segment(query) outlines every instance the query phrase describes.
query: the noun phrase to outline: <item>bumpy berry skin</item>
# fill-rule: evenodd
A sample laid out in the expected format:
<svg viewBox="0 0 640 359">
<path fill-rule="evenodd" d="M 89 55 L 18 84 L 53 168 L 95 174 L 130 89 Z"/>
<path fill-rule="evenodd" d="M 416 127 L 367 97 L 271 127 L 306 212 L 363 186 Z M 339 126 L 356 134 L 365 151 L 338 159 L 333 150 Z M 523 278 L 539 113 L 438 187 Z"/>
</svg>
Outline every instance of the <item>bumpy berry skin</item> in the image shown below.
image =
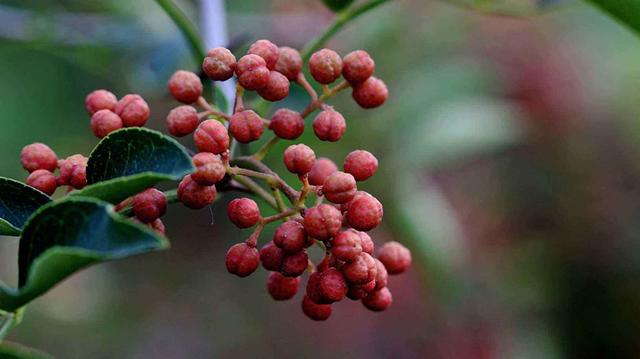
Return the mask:
<svg viewBox="0 0 640 359">
<path fill-rule="evenodd" d="M 260 219 L 260 213 L 259 208 L 256 202 L 248 198 L 238 198 L 233 200 L 228 204 L 227 211 L 228 216 L 231 222 L 239 228 L 249 228 L 254 226 Z"/>
<path fill-rule="evenodd" d="M 339 204 L 346 203 L 352 200 L 357 192 L 356 181 L 352 175 L 341 171 L 337 171 L 327 177 L 322 187 L 322 191 L 327 200 Z"/>
<path fill-rule="evenodd" d="M 144 126 L 148 119 L 150 114 L 150 110 L 148 105 L 142 97 L 136 94 L 128 94 L 119 100 L 115 107 L 115 112 L 122 120 L 125 127 L 139 127 Z"/>
<path fill-rule="evenodd" d="M 361 237 L 354 231 L 349 230 L 340 232 L 331 243 L 331 252 L 337 259 L 348 262 L 356 260 L 363 250 L 362 251 Z"/>
<path fill-rule="evenodd" d="M 327 158 L 318 158 L 312 167 L 308 174 L 308 180 L 311 185 L 319 186 L 323 185 L 327 177 L 337 171 L 338 169 L 335 163 L 331 160 Z"/>
<path fill-rule="evenodd" d="M 403 245 L 395 241 L 391 241 L 386 243 L 378 249 L 378 259 L 383 263 L 389 274 L 396 275 L 405 272 L 410 266 L 412 261 L 411 252 Z"/>
<path fill-rule="evenodd" d="M 342 271 L 348 282 L 355 284 L 364 284 L 376 279 L 377 269 L 375 259 L 370 255 L 366 253 L 361 253 L 354 261 L 347 263 L 342 267 Z"/>
<path fill-rule="evenodd" d="M 262 247 L 259 253 L 260 260 L 264 268 L 270 271 L 281 271 L 282 265 L 285 255 L 284 251 L 280 248 L 270 241 Z"/>
<path fill-rule="evenodd" d="M 278 46 L 274 44 L 269 40 L 261 39 L 252 44 L 249 49 L 247 54 L 252 54 L 257 55 L 261 57 L 265 60 L 266 65 L 269 70 L 273 70 L 275 67 L 279 57 L 279 50 Z"/>
<path fill-rule="evenodd" d="M 91 127 L 94 134 L 97 138 L 102 138 L 114 131 L 121 129 L 123 126 L 123 122 L 121 118 L 116 114 L 110 110 L 104 109 L 105 110 L 100 110 L 94 113 L 91 118 Z"/>
<path fill-rule="evenodd" d="M 277 110 L 271 118 L 269 128 L 280 138 L 292 140 L 298 138 L 304 131 L 304 120 L 298 112 L 283 108 L 278 110 Z"/>
<path fill-rule="evenodd" d="M 178 199 L 186 206 L 193 209 L 199 209 L 207 206 L 214 202 L 217 194 L 215 186 L 203 186 L 199 184 L 192 179 L 191 175 L 186 175 L 179 184 L 177 191 Z"/>
<path fill-rule="evenodd" d="M 133 211 L 136 217 L 143 223 L 149 223 L 161 217 L 166 213 L 167 205 L 167 200 L 164 193 L 154 188 L 150 188 L 134 196 L 133 205 Z"/>
<path fill-rule="evenodd" d="M 275 67 L 275 70 L 281 73 L 285 76 L 291 81 L 295 81 L 300 73 L 302 69 L 303 62 L 300 53 L 296 50 L 292 48 L 288 47 L 280 47 L 278 60 Z"/>
<path fill-rule="evenodd" d="M 358 181 L 363 181 L 369 178 L 375 174 L 378 168 L 378 159 L 372 154 L 365 150 L 355 150 L 348 154 L 345 158 L 343 167 L 345 172 L 350 173 Z"/>
<path fill-rule="evenodd" d="M 295 144 L 297 145 L 292 145 L 287 148 L 284 153 L 284 161 L 285 165 L 289 171 L 300 176 L 307 174 L 311 169 L 316 159 L 314 151 L 309 147 L 303 144 Z"/>
<path fill-rule="evenodd" d="M 375 290 L 379 290 L 387 286 L 388 276 L 388 272 L 386 268 L 382 262 L 378 259 L 374 258 L 376 265 Z"/>
<path fill-rule="evenodd" d="M 241 143 L 248 143 L 259 139 L 262 135 L 264 131 L 264 125 L 262 119 L 253 110 L 243 110 L 245 111 L 238 112 L 233 115 L 230 120 L 229 131 L 232 136 Z"/>
<path fill-rule="evenodd" d="M 270 72 L 266 65 L 265 60 L 260 56 L 252 54 L 249 54 L 242 57 L 237 63 L 236 72 L 239 84 L 249 90 L 258 90 L 265 87 L 269 81 L 269 76 Z"/>
<path fill-rule="evenodd" d="M 282 266 L 280 271 L 284 276 L 289 277 L 298 277 L 304 273 L 308 266 L 308 255 L 305 249 L 294 254 L 289 255 L 285 255 L 283 259 Z"/>
<path fill-rule="evenodd" d="M 327 304 L 318 304 L 312 301 L 309 297 L 305 295 L 302 302 L 302 309 L 305 315 L 311 319 L 315 321 L 322 321 L 326 320 L 330 317 L 332 310 L 331 305 Z"/>
<path fill-rule="evenodd" d="M 92 115 L 100 110 L 109 110 L 113 111 L 118 101 L 115 95 L 109 91 L 103 89 L 99 89 L 89 93 L 85 99 L 85 106 L 89 114 Z"/>
<path fill-rule="evenodd" d="M 175 108 L 170 111 L 166 118 L 168 129 L 170 134 L 177 137 L 182 137 L 194 132 L 198 126 L 199 120 L 196 109 L 194 107 L 187 105 L 183 105 Z"/>
<path fill-rule="evenodd" d="M 205 152 L 201 152 L 195 155 L 194 155 L 192 160 L 196 170 L 191 176 L 194 181 L 201 185 L 208 186 L 214 185 L 223 179 L 226 173 L 224 165 L 219 155 L 214 155 L 213 153 Z"/>
<path fill-rule="evenodd" d="M 381 223 L 383 215 L 383 208 L 381 203 L 374 197 L 370 195 L 356 195 L 348 204 L 348 209 L 346 215 L 347 220 L 350 226 L 355 229 L 361 231 L 368 231 L 376 227 Z"/>
<path fill-rule="evenodd" d="M 385 103 L 388 97 L 388 90 L 385 83 L 381 80 L 373 76 L 362 82 L 357 84 L 353 87 L 352 96 L 358 105 L 366 109 L 378 107 Z"/>
<path fill-rule="evenodd" d="M 86 175 L 87 159 L 88 158 L 80 154 L 76 154 L 59 161 L 59 168 L 60 174 L 58 180 L 58 185 L 68 185 L 76 189 L 80 189 L 86 186 L 87 182 Z"/>
<path fill-rule="evenodd" d="M 281 274 L 277 272 L 271 272 L 267 279 L 267 289 L 269 293 L 274 300 L 279 301 L 287 300 L 293 298 L 296 294 L 298 290 L 300 283 L 301 279 L 299 277 L 295 278 L 286 277 Z"/>
<path fill-rule="evenodd" d="M 165 228 L 166 230 L 164 223 L 159 218 L 154 221 L 148 224 L 149 227 L 154 230 L 158 233 L 164 235 L 165 233 Z"/>
<path fill-rule="evenodd" d="M 346 122 L 343 116 L 338 112 L 332 109 L 328 109 L 321 112 L 316 116 L 313 122 L 313 129 L 316 136 L 323 141 L 335 142 L 341 139 L 346 130 Z"/>
<path fill-rule="evenodd" d="M 353 229 L 349 229 L 360 236 L 361 241 L 362 251 L 368 253 L 368 254 L 373 255 L 375 247 L 374 243 L 370 236 L 365 232 L 357 231 Z"/>
<path fill-rule="evenodd" d="M 337 269 L 332 267 L 323 272 L 318 283 L 318 289 L 324 302 L 328 304 L 342 300 L 346 296 L 348 288 L 347 283 L 342 273 Z"/>
<path fill-rule="evenodd" d="M 327 204 L 321 204 L 306 210 L 304 218 L 304 227 L 308 235 L 316 239 L 323 240 L 327 240 L 335 236 L 339 233 L 342 223 L 342 215 L 339 210 L 332 206 Z"/>
<path fill-rule="evenodd" d="M 58 165 L 58 160 L 54 151 L 46 145 L 42 143 L 34 143 L 23 147 L 21 154 L 21 163 L 24 169 L 30 172 L 40 169 L 47 170 L 51 172 L 55 171 Z"/>
<path fill-rule="evenodd" d="M 360 300 L 367 296 L 371 292 L 375 289 L 376 285 L 376 281 L 374 280 L 364 284 L 352 284 L 349 286 L 349 290 L 347 294 L 347 297 L 353 300 Z"/>
<path fill-rule="evenodd" d="M 342 76 L 349 82 L 353 84 L 363 82 L 373 75 L 375 68 L 375 62 L 366 51 L 360 50 L 356 50 L 344 56 L 343 61 Z"/>
<path fill-rule="evenodd" d="M 43 169 L 38 169 L 29 174 L 26 180 L 26 184 L 37 189 L 48 195 L 52 195 L 55 191 L 57 187 L 56 179 L 53 173 L 47 170 Z"/>
<path fill-rule="evenodd" d="M 340 77 L 342 70 L 342 66 L 343 66 L 341 57 L 335 51 L 325 48 L 314 53 L 310 58 L 308 64 L 311 75 L 316 81 L 322 84 L 330 84 Z"/>
<path fill-rule="evenodd" d="M 367 309 L 374 311 L 383 311 L 387 309 L 392 303 L 392 295 L 388 288 L 384 287 L 385 288 L 369 293 L 366 297 L 362 299 L 362 302 Z"/>
<path fill-rule="evenodd" d="M 171 94 L 177 101 L 188 104 L 195 103 L 202 94 L 203 86 L 199 78 L 195 73 L 183 70 L 177 70 L 170 78 L 168 82 L 168 89 Z"/>
<path fill-rule="evenodd" d="M 226 260 L 225 262 L 228 272 L 236 275 L 240 277 L 246 277 L 255 271 L 259 264 L 259 256 L 258 251 L 255 247 L 251 247 L 245 243 L 238 243 L 231 247 L 226 254 Z"/>
<path fill-rule="evenodd" d="M 210 152 L 216 154 L 220 154 L 228 150 L 230 141 L 227 129 L 219 122 L 215 120 L 206 120 L 201 122 L 194 134 L 194 142 L 199 152 Z"/>
<path fill-rule="evenodd" d="M 285 253 L 290 254 L 294 254 L 304 249 L 307 241 L 306 233 L 302 224 L 293 220 L 289 220 L 280 225 L 275 231 L 273 239 L 274 244 L 280 248 L 282 248 Z"/>
<path fill-rule="evenodd" d="M 224 81 L 229 79 L 232 77 L 236 67 L 236 57 L 228 49 L 221 47 L 217 47 L 208 51 L 207 55 L 203 61 L 202 68 L 205 73 L 211 80 L 218 81 Z"/>
<path fill-rule="evenodd" d="M 286 76 L 276 71 L 270 71 L 269 76 L 268 82 L 266 86 L 258 90 L 258 94 L 266 100 L 273 102 L 282 100 L 286 98 L 289 94 L 289 89 L 290 85 L 289 81 Z"/>
</svg>

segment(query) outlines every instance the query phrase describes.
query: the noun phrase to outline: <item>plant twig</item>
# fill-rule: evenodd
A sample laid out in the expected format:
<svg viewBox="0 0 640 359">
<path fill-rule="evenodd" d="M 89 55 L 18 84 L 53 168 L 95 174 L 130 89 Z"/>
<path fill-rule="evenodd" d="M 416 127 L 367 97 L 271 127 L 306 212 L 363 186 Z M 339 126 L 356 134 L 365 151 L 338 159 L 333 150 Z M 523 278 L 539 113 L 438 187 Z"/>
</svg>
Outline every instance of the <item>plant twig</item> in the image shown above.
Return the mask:
<svg viewBox="0 0 640 359">
<path fill-rule="evenodd" d="M 187 41 L 194 60 L 196 64 L 200 63 L 206 54 L 204 46 L 196 28 L 187 17 L 182 10 L 181 10 L 170 0 L 155 0 L 156 2 L 172 20 L 181 32 Z"/>
</svg>

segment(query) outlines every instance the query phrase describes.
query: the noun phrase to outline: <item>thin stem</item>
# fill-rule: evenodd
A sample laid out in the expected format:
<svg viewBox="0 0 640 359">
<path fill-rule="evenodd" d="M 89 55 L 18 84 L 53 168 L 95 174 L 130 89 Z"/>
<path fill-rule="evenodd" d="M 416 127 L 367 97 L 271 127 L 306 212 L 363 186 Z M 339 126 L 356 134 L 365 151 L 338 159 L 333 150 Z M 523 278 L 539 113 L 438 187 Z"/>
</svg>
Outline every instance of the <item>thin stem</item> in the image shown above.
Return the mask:
<svg viewBox="0 0 640 359">
<path fill-rule="evenodd" d="M 305 203 L 306 198 L 309 192 L 310 188 L 308 180 L 308 178 L 305 174 L 301 179 L 303 183 L 303 187 L 301 191 L 300 190 L 300 195 L 298 199 L 296 201 L 294 205 L 297 208 L 303 207 Z"/>
<path fill-rule="evenodd" d="M 196 28 L 187 17 L 182 10 L 181 10 L 170 0 L 155 0 L 156 2 L 172 20 L 186 39 L 190 49 L 195 63 L 199 64 L 205 56 L 206 54 L 204 46 Z"/>
<path fill-rule="evenodd" d="M 260 186 L 249 178 L 241 175 L 236 175 L 233 180 L 235 180 L 247 188 L 251 191 L 256 195 L 264 200 L 268 204 L 273 208 L 277 210 L 277 205 L 273 196 Z"/>
<path fill-rule="evenodd" d="M 283 200 L 281 193 L 279 189 L 275 187 L 272 187 L 272 192 L 274 197 L 276 201 L 277 206 L 279 211 L 285 211 L 287 208 Z"/>
<path fill-rule="evenodd" d="M 270 140 L 265 143 L 252 157 L 258 161 L 261 161 L 267 154 L 272 147 L 279 142 L 279 137 L 275 136 L 273 136 Z"/>
<path fill-rule="evenodd" d="M 305 46 L 301 53 L 304 63 L 310 58 L 311 54 L 319 49 L 346 25 L 358 17 L 380 5 L 389 1 L 390 0 L 372 0 L 367 3 L 349 8 L 345 11 L 337 15 L 333 23 L 328 26 L 322 34 L 315 38 Z"/>
<path fill-rule="evenodd" d="M 296 208 L 291 208 L 277 214 L 267 217 L 262 218 L 261 221 L 262 224 L 266 224 L 285 218 L 300 212 L 300 209 Z"/>
<path fill-rule="evenodd" d="M 351 86 L 348 82 L 344 81 L 334 87 L 329 89 L 322 94 L 317 100 L 310 102 L 300 115 L 305 118 L 323 105 L 325 101 L 336 95 L 338 93 L 350 87 Z"/>
<path fill-rule="evenodd" d="M 244 103 L 243 101 L 244 89 L 240 84 L 236 84 L 236 94 L 234 104 L 234 113 L 237 112 L 244 110 Z"/>
<path fill-rule="evenodd" d="M 311 101 L 315 101 L 318 99 L 318 95 L 314 88 L 311 85 L 306 78 L 306 77 L 303 72 L 300 72 L 296 80 L 297 83 L 308 93 L 311 98 Z"/>
<path fill-rule="evenodd" d="M 230 165 L 240 165 L 244 167 L 250 167 L 260 172 L 271 175 L 277 179 L 277 186 L 287 197 L 292 204 L 296 201 L 299 195 L 298 191 L 297 191 L 290 186 L 283 180 L 272 170 L 268 166 L 252 157 L 246 156 L 240 156 L 242 157 L 237 157 L 231 160 Z"/>
</svg>

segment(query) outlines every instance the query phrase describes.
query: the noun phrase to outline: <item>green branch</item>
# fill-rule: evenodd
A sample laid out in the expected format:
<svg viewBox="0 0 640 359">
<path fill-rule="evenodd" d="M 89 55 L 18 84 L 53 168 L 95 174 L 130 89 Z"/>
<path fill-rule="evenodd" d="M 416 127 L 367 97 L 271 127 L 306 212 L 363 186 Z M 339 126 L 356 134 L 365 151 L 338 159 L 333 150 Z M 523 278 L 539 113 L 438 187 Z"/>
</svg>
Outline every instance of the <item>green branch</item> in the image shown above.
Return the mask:
<svg viewBox="0 0 640 359">
<path fill-rule="evenodd" d="M 206 54 L 203 44 L 196 28 L 187 17 L 182 10 L 181 10 L 170 0 L 155 0 L 156 2 L 172 20 L 181 32 L 187 41 L 191 51 L 195 63 L 199 65 Z"/>
</svg>

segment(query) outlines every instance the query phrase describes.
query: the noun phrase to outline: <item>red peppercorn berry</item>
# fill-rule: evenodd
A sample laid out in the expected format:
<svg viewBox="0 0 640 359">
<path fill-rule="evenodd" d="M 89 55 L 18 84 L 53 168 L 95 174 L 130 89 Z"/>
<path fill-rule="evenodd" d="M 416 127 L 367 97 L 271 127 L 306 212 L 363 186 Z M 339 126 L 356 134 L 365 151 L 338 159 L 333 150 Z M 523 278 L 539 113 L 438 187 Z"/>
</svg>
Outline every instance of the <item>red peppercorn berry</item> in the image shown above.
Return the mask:
<svg viewBox="0 0 640 359">
<path fill-rule="evenodd" d="M 26 180 L 26 184 L 37 189 L 48 195 L 52 195 L 55 191 L 57 187 L 56 179 L 53 173 L 47 170 L 43 169 L 39 169 L 30 173 Z"/>
<path fill-rule="evenodd" d="M 270 271 L 275 271 L 280 272 L 285 255 L 283 250 L 275 245 L 271 240 L 263 246 L 260 250 L 259 255 L 261 263 L 264 268 Z"/>
<path fill-rule="evenodd" d="M 357 104 L 366 109 L 378 107 L 385 103 L 388 97 L 388 90 L 384 82 L 373 76 L 360 83 L 353 86 L 352 96 Z"/>
<path fill-rule="evenodd" d="M 255 271 L 259 264 L 259 254 L 257 249 L 248 245 L 245 243 L 238 243 L 231 247 L 226 254 L 226 258 L 225 262 L 228 272 L 236 275 L 240 277 L 246 277 Z"/>
<path fill-rule="evenodd" d="M 297 145 L 292 145 L 287 148 L 284 153 L 284 161 L 285 165 L 290 172 L 297 174 L 300 176 L 307 174 L 311 169 L 316 159 L 314 151 L 306 145 L 302 144 L 295 144 Z"/>
<path fill-rule="evenodd" d="M 139 127 L 144 126 L 148 119 L 150 114 L 149 106 L 141 96 L 136 94 L 128 94 L 118 101 L 115 107 L 115 112 L 122 120 L 125 127 Z"/>
<path fill-rule="evenodd" d="M 342 223 L 342 215 L 339 210 L 332 206 L 327 204 L 321 204 L 305 211 L 304 220 L 304 227 L 308 235 L 316 239 L 323 240 L 327 240 L 335 236 L 339 233 Z"/>
<path fill-rule="evenodd" d="M 258 90 L 258 94 L 263 98 L 268 101 L 273 102 L 282 100 L 286 98 L 289 94 L 289 89 L 290 85 L 289 81 L 286 76 L 276 71 L 270 71 L 269 78 L 268 82 L 266 86 Z"/>
<path fill-rule="evenodd" d="M 338 112 L 332 109 L 328 109 L 321 112 L 317 115 L 313 122 L 313 128 L 314 132 L 319 139 L 323 141 L 335 142 L 341 139 L 346 130 L 346 122 L 343 116 Z"/>
<path fill-rule="evenodd" d="M 199 209 L 207 206 L 214 202 L 217 194 L 215 186 L 204 186 L 199 184 L 192 179 L 191 175 L 186 175 L 178 185 L 177 194 L 179 200 L 186 206 L 193 209 Z"/>
<path fill-rule="evenodd" d="M 356 50 L 344 56 L 343 61 L 342 75 L 349 83 L 358 83 L 366 80 L 373 75 L 375 68 L 375 62 L 366 51 L 360 50 Z"/>
<path fill-rule="evenodd" d="M 144 223 L 150 223 L 161 217 L 166 213 L 167 205 L 167 200 L 165 194 L 157 189 L 153 188 L 150 188 L 134 196 L 133 205 L 133 212 L 140 221 Z"/>
<path fill-rule="evenodd" d="M 222 180 L 226 174 L 225 167 L 219 155 L 207 152 L 200 152 L 193 156 L 192 162 L 196 168 L 195 172 L 191 176 L 194 181 L 203 186 L 210 186 L 215 184 Z"/>
<path fill-rule="evenodd" d="M 279 57 L 279 49 L 277 45 L 268 40 L 263 39 L 257 41 L 251 45 L 247 53 L 257 55 L 261 57 L 265 60 L 266 66 L 269 70 L 273 70 L 275 67 Z"/>
<path fill-rule="evenodd" d="M 331 252 L 337 259 L 348 262 L 354 261 L 363 252 L 361 237 L 354 231 L 349 230 L 340 232 L 331 243 Z"/>
<path fill-rule="evenodd" d="M 171 94 L 177 101 L 188 104 L 195 103 L 202 94 L 203 86 L 199 78 L 195 73 L 183 70 L 177 70 L 170 78 L 168 82 L 168 88 Z"/>
<path fill-rule="evenodd" d="M 24 169 L 30 172 L 40 169 L 43 169 L 52 172 L 58 167 L 58 160 L 54 151 L 46 145 L 42 143 L 34 143 L 24 147 L 21 152 L 21 163 Z"/>
<path fill-rule="evenodd" d="M 392 303 L 392 295 L 388 288 L 384 286 L 384 288 L 370 293 L 362 299 L 362 303 L 363 303 L 365 307 L 373 311 L 383 311 L 387 309 Z"/>
<path fill-rule="evenodd" d="M 216 120 L 206 120 L 201 122 L 194 134 L 194 142 L 199 152 L 210 152 L 216 154 L 220 154 L 226 152 L 229 148 L 230 140 L 226 127 Z"/>
<path fill-rule="evenodd" d="M 338 169 L 335 163 L 329 159 L 320 157 L 316 160 L 308 174 L 308 180 L 311 185 L 319 186 L 323 185 L 327 177 L 337 171 Z"/>
<path fill-rule="evenodd" d="M 340 77 L 342 70 L 342 66 L 343 66 L 341 57 L 335 51 L 325 48 L 313 53 L 309 60 L 308 64 L 311 75 L 316 81 L 322 84 L 330 84 Z"/>
<path fill-rule="evenodd" d="M 315 321 L 323 321 L 328 319 L 331 315 L 332 309 L 330 304 L 318 304 L 312 301 L 309 297 L 305 295 L 302 302 L 302 309 L 305 315 L 311 319 Z"/>
<path fill-rule="evenodd" d="M 236 113 L 231 117 L 229 127 L 229 133 L 238 141 L 242 143 L 248 143 L 259 139 L 264 131 L 264 125 L 263 121 L 258 114 L 251 110 L 245 110 Z"/>
<path fill-rule="evenodd" d="M 368 231 L 376 227 L 381 223 L 383 215 L 383 208 L 381 203 L 374 197 L 368 194 L 363 195 L 356 195 L 347 205 L 348 209 L 345 215 L 350 226 L 355 229 L 361 231 Z"/>
<path fill-rule="evenodd" d="M 227 207 L 227 213 L 231 222 L 239 228 L 248 228 L 254 226 L 260 219 L 260 211 L 256 202 L 248 198 L 237 198 L 230 202 Z"/>
<path fill-rule="evenodd" d="M 175 108 L 170 111 L 166 119 L 169 132 L 172 136 L 180 137 L 185 136 L 194 132 L 198 126 L 199 120 L 197 112 L 194 107 L 187 105 L 183 105 Z"/>
<path fill-rule="evenodd" d="M 270 72 L 266 65 L 265 60 L 260 56 L 252 54 L 249 54 L 242 57 L 238 62 L 236 68 L 236 74 L 240 85 L 246 89 L 251 90 L 258 90 L 268 85 Z"/>
<path fill-rule="evenodd" d="M 277 301 L 281 301 L 290 299 L 294 297 L 298 290 L 301 281 L 300 277 L 292 278 L 283 276 L 283 275 L 277 272 L 271 272 L 267 279 L 267 289 L 272 298 Z"/>
<path fill-rule="evenodd" d="M 96 112 L 92 115 L 91 120 L 91 127 L 93 132 L 96 137 L 101 138 L 105 137 L 110 133 L 117 130 L 121 129 L 123 126 L 123 122 L 121 118 L 116 114 L 110 110 L 104 109 Z"/>
<path fill-rule="evenodd" d="M 358 181 L 363 181 L 374 175 L 378 167 L 378 159 L 372 154 L 365 150 L 355 150 L 348 154 L 345 158 L 343 167 L 345 172 L 350 173 Z"/>
<path fill-rule="evenodd" d="M 389 274 L 399 274 L 405 272 L 410 266 L 412 261 L 411 252 L 404 246 L 398 242 L 394 241 L 386 243 L 378 249 L 378 259 L 383 263 Z"/>
<path fill-rule="evenodd" d="M 118 101 L 115 95 L 109 91 L 103 89 L 99 89 L 92 92 L 87 95 L 85 99 L 85 106 L 89 114 L 92 115 L 98 111 L 103 110 L 109 110 L 113 111 Z"/>
<path fill-rule="evenodd" d="M 275 67 L 275 70 L 281 73 L 285 76 L 291 81 L 295 81 L 300 73 L 302 69 L 302 59 L 300 53 L 296 50 L 292 48 L 288 47 L 280 47 L 278 60 Z"/>
<path fill-rule="evenodd" d="M 218 81 L 224 81 L 229 79 L 232 77 L 236 67 L 236 58 L 228 49 L 221 47 L 217 47 L 208 51 L 207 55 L 203 61 L 202 68 L 205 73 L 211 80 Z"/>
<path fill-rule="evenodd" d="M 87 182 L 86 175 L 87 159 L 88 158 L 80 154 L 76 154 L 59 161 L 59 166 L 60 174 L 58 178 L 58 185 L 68 185 L 76 189 L 80 189 L 86 186 Z"/>
<path fill-rule="evenodd" d="M 282 248 L 285 253 L 290 254 L 294 254 L 304 249 L 307 241 L 306 233 L 302 224 L 294 220 L 289 220 L 280 225 L 275 231 L 273 239 L 273 243 L 280 248 Z"/>
<path fill-rule="evenodd" d="M 337 171 L 327 177 L 322 187 L 322 191 L 326 199 L 336 204 L 346 203 L 352 200 L 357 192 L 356 181 L 352 175 L 341 171 Z"/>
<path fill-rule="evenodd" d="M 275 112 L 270 121 L 269 128 L 280 138 L 292 140 L 298 138 L 304 131 L 304 120 L 300 114 L 300 113 L 285 108 L 281 108 Z"/>
</svg>

